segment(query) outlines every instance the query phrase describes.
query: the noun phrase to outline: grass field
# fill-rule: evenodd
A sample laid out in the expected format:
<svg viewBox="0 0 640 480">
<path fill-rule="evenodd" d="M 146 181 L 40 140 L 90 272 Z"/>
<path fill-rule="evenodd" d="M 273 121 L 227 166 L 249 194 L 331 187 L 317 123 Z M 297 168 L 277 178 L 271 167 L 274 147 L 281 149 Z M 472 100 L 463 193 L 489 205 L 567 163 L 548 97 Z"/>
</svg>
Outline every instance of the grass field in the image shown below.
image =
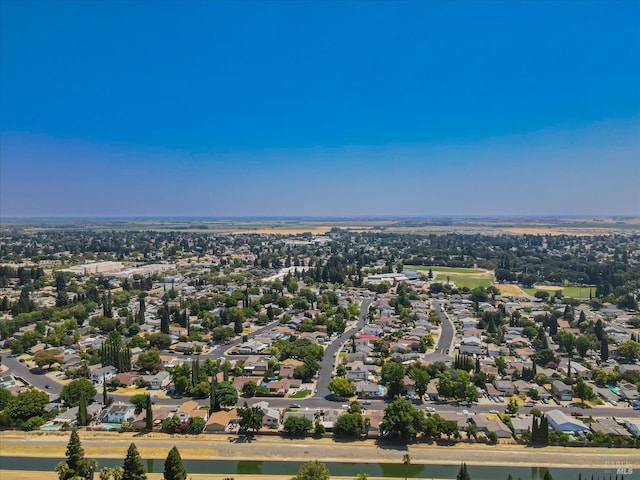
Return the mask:
<svg viewBox="0 0 640 480">
<path fill-rule="evenodd" d="M 486 270 L 469 268 L 459 268 L 451 267 L 433 266 L 411 265 L 405 265 L 405 268 L 412 270 L 424 271 L 428 271 L 430 269 L 434 272 L 450 273 L 471 274 L 484 274 L 487 272 Z"/>
<path fill-rule="evenodd" d="M 549 291 L 554 292 L 558 290 L 562 290 L 562 294 L 567 297 L 581 299 L 588 299 L 590 290 L 593 295 L 594 293 L 594 287 L 562 286 L 558 286 L 540 285 L 533 288 L 525 288 L 524 290 L 531 295 L 533 295 L 539 290 L 545 290 Z"/>
<path fill-rule="evenodd" d="M 449 281 L 455 284 L 459 288 L 465 288 L 473 289 L 479 287 L 485 288 L 491 286 L 493 282 L 492 278 L 472 278 L 462 275 L 456 276 L 444 274 L 438 274 L 434 277 L 436 282 L 447 283 L 447 277 L 449 277 Z"/>
<path fill-rule="evenodd" d="M 421 266 L 405 265 L 405 268 L 410 270 L 413 269 L 420 271 L 428 271 L 430 268 L 434 274 L 434 281 L 444 283 L 448 280 L 453 283 L 459 288 L 465 288 L 473 289 L 479 287 L 488 287 L 493 284 L 494 276 L 493 271 L 480 269 L 466 268 L 443 267 L 437 266 Z"/>
</svg>

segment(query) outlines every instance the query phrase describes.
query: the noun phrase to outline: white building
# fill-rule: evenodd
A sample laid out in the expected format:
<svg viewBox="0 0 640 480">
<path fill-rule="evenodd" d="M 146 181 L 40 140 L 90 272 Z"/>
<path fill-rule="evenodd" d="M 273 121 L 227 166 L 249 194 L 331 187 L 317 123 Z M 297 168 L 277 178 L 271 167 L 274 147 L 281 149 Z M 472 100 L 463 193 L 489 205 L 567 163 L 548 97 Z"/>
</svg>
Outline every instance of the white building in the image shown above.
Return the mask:
<svg viewBox="0 0 640 480">
<path fill-rule="evenodd" d="M 103 423 L 117 423 L 130 422 L 134 419 L 135 415 L 135 406 L 128 404 L 117 403 L 110 406 L 103 418 Z"/>
<path fill-rule="evenodd" d="M 563 412 L 557 409 L 546 412 L 546 416 L 549 421 L 550 427 L 555 430 L 570 434 L 589 431 L 589 428 L 581 421 L 568 416 Z"/>
</svg>

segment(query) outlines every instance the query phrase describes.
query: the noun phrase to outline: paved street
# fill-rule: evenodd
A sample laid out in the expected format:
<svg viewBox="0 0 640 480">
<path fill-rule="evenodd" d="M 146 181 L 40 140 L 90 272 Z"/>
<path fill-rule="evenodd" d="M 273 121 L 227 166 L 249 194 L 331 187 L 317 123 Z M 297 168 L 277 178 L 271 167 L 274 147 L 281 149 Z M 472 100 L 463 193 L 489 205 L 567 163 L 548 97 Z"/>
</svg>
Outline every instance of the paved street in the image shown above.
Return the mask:
<svg viewBox="0 0 640 480">
<path fill-rule="evenodd" d="M 438 361 L 447 362 L 453 359 L 452 351 L 451 350 L 455 332 L 455 328 L 452 322 L 444 311 L 441 304 L 436 300 L 434 300 L 434 308 L 441 318 L 441 331 L 438 343 L 432 353 L 425 355 L 425 360 L 430 363 Z"/>
</svg>

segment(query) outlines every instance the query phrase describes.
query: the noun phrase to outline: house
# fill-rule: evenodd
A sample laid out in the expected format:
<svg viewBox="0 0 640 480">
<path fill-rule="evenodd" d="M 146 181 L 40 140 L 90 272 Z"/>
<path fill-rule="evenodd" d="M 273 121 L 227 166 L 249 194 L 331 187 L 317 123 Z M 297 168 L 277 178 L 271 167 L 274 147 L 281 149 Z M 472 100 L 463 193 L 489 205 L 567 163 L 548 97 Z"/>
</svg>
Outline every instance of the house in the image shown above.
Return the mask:
<svg viewBox="0 0 640 480">
<path fill-rule="evenodd" d="M 285 379 L 277 381 L 272 381 L 267 383 L 266 387 L 270 392 L 271 394 L 279 396 L 284 396 L 288 393 L 289 389 L 300 388 L 302 384 L 301 380 L 297 379 Z"/>
<path fill-rule="evenodd" d="M 630 437 L 631 435 L 628 431 L 611 418 L 599 418 L 594 422 L 590 424 L 590 428 L 593 433 L 599 431 L 610 436 L 615 436 Z"/>
<path fill-rule="evenodd" d="M 170 418 L 175 414 L 175 406 L 167 405 L 163 405 L 159 406 L 153 405 L 152 408 L 153 415 L 154 425 L 160 425 L 165 419 Z M 146 428 L 146 411 L 143 409 L 130 423 L 131 426 L 138 429 L 142 429 Z"/>
<path fill-rule="evenodd" d="M 534 417 L 530 415 L 525 416 L 511 417 L 511 421 L 513 428 L 513 432 L 516 434 L 520 434 L 523 432 L 528 430 L 531 431 L 532 427 L 532 422 Z"/>
<path fill-rule="evenodd" d="M 479 345 L 469 344 L 463 344 L 458 347 L 458 352 L 462 355 L 480 355 L 482 354 L 482 350 L 480 346 Z"/>
<path fill-rule="evenodd" d="M 59 413 L 53 420 L 54 423 L 59 424 L 67 424 L 74 427 L 77 423 L 77 416 L 79 411 L 79 407 L 77 405 L 76 407 L 72 407 L 63 412 Z M 98 403 L 94 403 L 87 405 L 87 414 L 89 419 L 96 418 L 102 409 L 102 405 Z"/>
<path fill-rule="evenodd" d="M 108 366 L 97 368 L 91 372 L 90 377 L 91 381 L 100 386 L 105 380 L 107 382 L 112 378 L 116 376 L 118 372 L 114 366 Z"/>
<path fill-rule="evenodd" d="M 154 375 L 145 375 L 141 378 L 148 384 L 151 390 L 158 390 L 166 388 L 170 384 L 171 380 L 169 372 L 163 370 Z"/>
<path fill-rule="evenodd" d="M 438 384 L 437 380 L 432 379 L 429 383 L 425 394 L 428 399 L 432 401 L 438 401 L 439 399 Z"/>
<path fill-rule="evenodd" d="M 178 353 L 188 354 L 194 352 L 196 349 L 196 342 L 179 342 L 175 344 L 175 352 Z"/>
<path fill-rule="evenodd" d="M 581 421 L 568 416 L 560 410 L 556 409 L 554 410 L 546 411 L 546 416 L 549 422 L 550 427 L 555 430 L 570 434 L 586 432 L 590 429 Z"/>
<path fill-rule="evenodd" d="M 292 365 L 281 365 L 279 374 L 284 378 L 293 378 L 294 373 L 296 367 Z"/>
<path fill-rule="evenodd" d="M 621 398 L 628 400 L 635 400 L 640 398 L 637 387 L 633 384 L 629 383 L 620 383 L 618 386 Z"/>
<path fill-rule="evenodd" d="M 120 373 L 116 375 L 116 377 L 120 383 L 120 385 L 125 387 L 133 385 L 141 378 L 141 376 L 137 374 L 131 373 Z"/>
<path fill-rule="evenodd" d="M 132 421 L 135 417 L 135 406 L 129 404 L 119 403 L 115 403 L 110 406 L 105 413 L 102 419 L 103 423 L 119 423 L 128 422 Z"/>
<path fill-rule="evenodd" d="M 262 421 L 262 426 L 268 427 L 277 428 L 279 424 L 280 418 L 280 414 L 279 410 L 269 407 L 269 403 L 265 401 L 255 403 L 253 407 L 257 407 L 261 408 L 264 413 Z"/>
<path fill-rule="evenodd" d="M 571 387 L 558 380 L 554 380 L 551 384 L 552 389 L 552 393 L 557 396 L 559 400 L 564 401 L 571 401 L 573 397 L 573 392 Z"/>
<path fill-rule="evenodd" d="M 366 381 L 354 382 L 354 387 L 356 394 L 359 398 L 365 398 L 378 397 L 382 396 L 382 387 L 377 384 Z"/>
<path fill-rule="evenodd" d="M 484 415 L 475 415 L 470 420 L 476 427 L 479 431 L 487 433 L 488 432 L 495 432 L 499 438 L 510 438 L 512 434 L 511 430 L 501 421 L 494 417 L 488 417 Z"/>
<path fill-rule="evenodd" d="M 10 389 L 17 386 L 16 378 L 12 375 L 6 375 L 1 377 L 0 378 L 0 388 L 6 389 Z"/>
<path fill-rule="evenodd" d="M 236 350 L 239 355 L 254 355 L 262 353 L 265 349 L 269 347 L 269 345 L 256 341 L 249 341 L 239 345 Z"/>
<path fill-rule="evenodd" d="M 369 426 L 367 434 L 368 437 L 374 437 L 374 438 L 379 436 L 379 426 L 383 419 L 384 413 L 382 410 L 368 410 L 364 412 L 365 418 L 369 418 Z"/>
<path fill-rule="evenodd" d="M 625 428 L 627 428 L 632 435 L 636 437 L 640 437 L 640 420 L 634 419 L 626 419 L 624 424 Z"/>
<path fill-rule="evenodd" d="M 505 396 L 510 396 L 514 395 L 515 391 L 515 387 L 513 383 L 509 380 L 494 380 L 493 384 L 496 389 L 500 393 Z"/>
<path fill-rule="evenodd" d="M 181 421 L 186 421 L 192 417 L 201 417 L 206 421 L 208 418 L 208 409 L 200 409 L 200 406 L 198 402 L 193 400 L 188 400 L 183 403 L 178 409 L 175 413 L 179 417 Z"/>
<path fill-rule="evenodd" d="M 213 433 L 219 433 L 229 431 L 230 427 L 237 425 L 239 418 L 237 414 L 237 409 L 235 408 L 228 411 L 224 410 L 212 413 L 207 422 L 204 429 L 204 432 Z"/>
</svg>

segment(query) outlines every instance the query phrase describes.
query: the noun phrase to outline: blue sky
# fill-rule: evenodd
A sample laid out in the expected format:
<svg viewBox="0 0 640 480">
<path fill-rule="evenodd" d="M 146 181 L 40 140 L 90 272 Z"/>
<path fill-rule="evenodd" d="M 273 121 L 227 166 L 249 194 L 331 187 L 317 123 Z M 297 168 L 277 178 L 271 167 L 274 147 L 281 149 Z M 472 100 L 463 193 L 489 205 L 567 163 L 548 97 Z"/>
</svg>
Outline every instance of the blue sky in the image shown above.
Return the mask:
<svg viewBox="0 0 640 480">
<path fill-rule="evenodd" d="M 4 0 L 0 20 L 0 215 L 5 216 L 185 216 L 550 215 L 640 215 L 640 2 L 482 2 L 365 2 L 81 1 L 73 2 Z"/>
</svg>

